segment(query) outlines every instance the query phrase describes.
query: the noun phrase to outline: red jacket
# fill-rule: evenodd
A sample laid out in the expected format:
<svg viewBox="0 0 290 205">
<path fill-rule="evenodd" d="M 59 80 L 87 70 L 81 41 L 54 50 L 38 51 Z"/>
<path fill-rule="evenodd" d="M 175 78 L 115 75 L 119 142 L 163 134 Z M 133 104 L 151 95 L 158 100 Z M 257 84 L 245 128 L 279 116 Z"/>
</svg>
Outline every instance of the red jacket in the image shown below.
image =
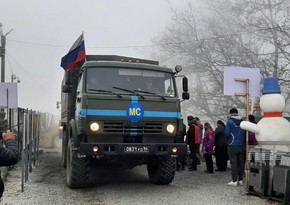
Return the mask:
<svg viewBox="0 0 290 205">
<path fill-rule="evenodd" d="M 201 144 L 200 130 L 199 127 L 193 124 L 192 123 L 189 127 L 189 128 L 186 134 L 186 141 L 185 139 L 186 144 L 190 145 L 191 144 Z"/>
</svg>

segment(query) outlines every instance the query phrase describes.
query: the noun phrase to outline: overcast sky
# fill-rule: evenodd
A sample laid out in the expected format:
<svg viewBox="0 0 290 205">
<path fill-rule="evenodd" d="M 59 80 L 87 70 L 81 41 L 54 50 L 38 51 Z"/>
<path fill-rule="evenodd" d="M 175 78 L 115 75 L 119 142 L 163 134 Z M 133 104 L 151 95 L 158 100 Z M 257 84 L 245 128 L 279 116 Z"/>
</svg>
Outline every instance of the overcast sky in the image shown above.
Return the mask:
<svg viewBox="0 0 290 205">
<path fill-rule="evenodd" d="M 0 20 L 4 34 L 13 29 L 11 33 L 7 35 L 5 81 L 10 83 L 12 73 L 19 77 L 21 82 L 18 85 L 18 103 L 19 107 L 56 114 L 60 114 L 60 110 L 56 110 L 56 102 L 60 100 L 60 86 L 63 74 L 63 70 L 60 66 L 61 57 L 66 54 L 74 42 L 83 31 L 85 36 L 85 42 L 87 54 L 95 54 L 99 55 L 106 54 L 122 55 L 143 58 L 149 55 L 142 46 L 152 45 L 152 39 L 160 34 L 171 21 L 170 7 L 184 8 L 189 0 L 52 0 L 48 1 L 30 0 L 0 0 Z"/>
</svg>

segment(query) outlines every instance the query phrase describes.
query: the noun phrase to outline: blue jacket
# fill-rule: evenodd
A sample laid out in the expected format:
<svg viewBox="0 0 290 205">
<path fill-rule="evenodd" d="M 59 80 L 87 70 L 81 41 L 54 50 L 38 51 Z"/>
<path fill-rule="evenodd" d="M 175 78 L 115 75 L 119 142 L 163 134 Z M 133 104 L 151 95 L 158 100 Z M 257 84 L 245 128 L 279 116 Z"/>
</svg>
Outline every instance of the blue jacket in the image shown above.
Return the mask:
<svg viewBox="0 0 290 205">
<path fill-rule="evenodd" d="M 5 146 L 5 149 L 4 147 L 0 147 L 0 166 L 10 166 L 16 164 L 18 161 L 19 151 L 18 153 L 17 145 L 15 140 L 9 139 L 10 140 L 3 141 Z M 2 196 L 4 191 L 4 184 L 0 175 L 0 200 Z M 2 132 L 0 132 L 0 136 L 2 136 Z"/>
<path fill-rule="evenodd" d="M 243 146 L 245 141 L 245 130 L 244 130 L 240 128 L 240 124 L 242 120 L 240 116 L 236 115 L 232 115 L 228 121 L 227 122 L 225 130 L 225 134 L 228 144 L 228 146 L 238 147 L 239 146 Z"/>
</svg>

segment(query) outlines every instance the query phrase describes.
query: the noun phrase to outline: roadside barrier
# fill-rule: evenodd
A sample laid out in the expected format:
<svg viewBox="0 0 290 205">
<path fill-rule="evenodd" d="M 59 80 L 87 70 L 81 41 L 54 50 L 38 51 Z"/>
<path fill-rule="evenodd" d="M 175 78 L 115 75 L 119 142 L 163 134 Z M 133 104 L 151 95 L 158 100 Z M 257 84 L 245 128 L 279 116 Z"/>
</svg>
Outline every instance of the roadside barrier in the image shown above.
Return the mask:
<svg viewBox="0 0 290 205">
<path fill-rule="evenodd" d="M 18 148 L 20 154 L 18 166 L 22 166 L 21 189 L 22 193 L 24 190 L 24 184 L 28 181 L 29 175 L 37 163 L 40 151 L 39 148 L 39 143 L 42 135 L 50 129 L 54 127 L 58 126 L 58 116 L 48 113 L 42 113 L 37 111 L 21 108 L 15 109 L 9 109 L 8 114 L 6 119 L 5 116 L 5 111 L 1 110 L 0 113 L 0 130 L 2 131 L 11 130 L 16 136 Z M 5 179 L 6 174 L 1 173 Z M 10 170 L 6 168 L 4 172 Z"/>
</svg>

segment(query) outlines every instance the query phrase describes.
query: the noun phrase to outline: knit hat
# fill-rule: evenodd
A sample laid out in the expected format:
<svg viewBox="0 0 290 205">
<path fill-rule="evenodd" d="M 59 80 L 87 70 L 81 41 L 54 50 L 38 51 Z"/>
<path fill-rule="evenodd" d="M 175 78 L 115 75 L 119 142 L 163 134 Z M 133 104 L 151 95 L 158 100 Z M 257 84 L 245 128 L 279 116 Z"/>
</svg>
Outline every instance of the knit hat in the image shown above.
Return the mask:
<svg viewBox="0 0 290 205">
<path fill-rule="evenodd" d="M 230 110 L 230 114 L 238 114 L 238 110 L 235 108 L 233 108 Z"/>
</svg>

